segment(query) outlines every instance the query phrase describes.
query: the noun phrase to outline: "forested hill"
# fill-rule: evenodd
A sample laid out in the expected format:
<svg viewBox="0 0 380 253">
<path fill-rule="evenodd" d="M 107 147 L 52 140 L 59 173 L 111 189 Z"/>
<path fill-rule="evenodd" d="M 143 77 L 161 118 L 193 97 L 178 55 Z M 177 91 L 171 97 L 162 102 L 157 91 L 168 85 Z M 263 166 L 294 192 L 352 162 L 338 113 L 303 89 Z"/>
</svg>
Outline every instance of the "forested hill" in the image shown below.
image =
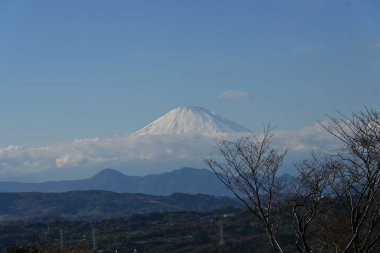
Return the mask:
<svg viewBox="0 0 380 253">
<path fill-rule="evenodd" d="M 140 194 L 118 193 L 103 191 L 74 191 L 63 193 L 0 193 L 0 221 L 13 220 L 31 218 L 56 217 L 62 217 L 70 219 L 89 219 L 125 216 L 137 213 L 142 213 L 164 211 L 191 210 L 200 211 L 206 211 L 225 206 L 240 206 L 239 201 L 226 197 L 217 197 L 209 195 L 199 194 L 194 195 L 178 193 L 173 194 L 169 196 L 156 196 Z"/>
</svg>

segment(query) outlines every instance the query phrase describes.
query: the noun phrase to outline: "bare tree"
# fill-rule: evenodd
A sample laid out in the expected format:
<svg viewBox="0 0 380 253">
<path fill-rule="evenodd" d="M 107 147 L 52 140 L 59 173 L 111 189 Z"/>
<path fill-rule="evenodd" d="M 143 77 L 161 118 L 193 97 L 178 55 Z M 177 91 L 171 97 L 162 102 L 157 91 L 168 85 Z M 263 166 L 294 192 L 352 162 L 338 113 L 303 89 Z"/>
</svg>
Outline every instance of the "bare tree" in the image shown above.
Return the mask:
<svg viewBox="0 0 380 253">
<path fill-rule="evenodd" d="M 330 121 L 322 124 L 325 130 L 337 138 L 342 144 L 332 156 L 328 168 L 333 177 L 330 186 L 333 192 L 345 208 L 350 227 L 349 235 L 341 252 L 352 252 L 359 253 L 374 252 L 377 243 L 380 237 L 379 229 L 380 221 L 380 207 L 379 202 L 380 180 L 380 113 L 372 109 L 365 108 L 363 111 L 355 112 L 349 117 L 344 115 L 339 119 L 330 117 Z"/>
<path fill-rule="evenodd" d="M 279 226 L 278 206 L 278 196 L 282 188 L 276 176 L 286 154 L 286 152 L 279 152 L 271 147 L 271 142 L 272 136 L 268 125 L 264 131 L 263 135 L 259 137 L 254 136 L 240 139 L 236 141 L 231 141 L 223 140 L 217 141 L 218 148 L 223 157 L 224 161 L 220 162 L 213 159 L 205 159 L 208 165 L 222 182 L 228 187 L 235 196 L 245 204 L 252 214 L 260 220 L 264 227 L 270 241 L 272 247 L 276 253 L 283 253 L 277 239 L 277 235 Z"/>
<path fill-rule="evenodd" d="M 298 173 L 297 181 L 293 184 L 293 188 L 289 190 L 289 206 L 294 219 L 292 226 L 297 239 L 296 240 L 295 245 L 298 251 L 302 253 L 325 252 L 324 241 L 316 245 L 315 240 L 310 240 L 311 235 L 311 230 L 319 216 L 328 212 L 331 206 L 331 200 L 325 196 L 329 183 L 329 172 L 325 165 L 325 160 L 314 153 L 312 155 L 312 159 L 304 161 L 296 166 Z"/>
<path fill-rule="evenodd" d="M 312 158 L 297 165 L 298 173 L 296 183 L 287 188 L 289 197 L 286 203 L 281 203 L 279 196 L 283 188 L 277 177 L 278 171 L 287 152 L 280 152 L 271 147 L 272 136 L 269 127 L 265 128 L 263 135 L 259 137 L 243 138 L 236 141 L 221 140 L 216 143 L 222 156 L 222 162 L 210 158 L 205 161 L 221 181 L 245 204 L 252 214 L 260 220 L 267 234 L 274 252 L 279 253 L 284 251 L 278 241 L 278 232 L 280 221 L 278 211 L 281 206 L 289 206 L 288 210 L 294 219 L 292 225 L 296 239 L 295 246 L 300 253 L 325 252 L 346 253 L 350 252 L 361 253 L 367 253 L 376 252 L 376 247 L 380 237 L 380 113 L 374 110 L 366 108 L 361 111 L 353 113 L 349 116 L 342 115 L 338 118 L 329 117 L 328 122 L 321 122 L 322 127 L 329 133 L 338 139 L 340 146 L 332 152 L 323 156 L 313 154 Z"/>
</svg>

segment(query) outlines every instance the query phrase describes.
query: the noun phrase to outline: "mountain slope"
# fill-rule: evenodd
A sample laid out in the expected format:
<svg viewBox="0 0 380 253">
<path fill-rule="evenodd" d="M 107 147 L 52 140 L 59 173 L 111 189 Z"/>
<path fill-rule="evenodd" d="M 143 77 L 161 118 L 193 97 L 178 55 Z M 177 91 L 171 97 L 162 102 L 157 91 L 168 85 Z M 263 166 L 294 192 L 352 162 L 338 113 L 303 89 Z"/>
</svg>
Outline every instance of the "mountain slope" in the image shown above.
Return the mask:
<svg viewBox="0 0 380 253">
<path fill-rule="evenodd" d="M 169 195 L 176 192 L 195 194 L 199 193 L 215 195 L 230 195 L 224 186 L 211 171 L 205 169 L 183 168 L 181 169 L 161 174 L 145 176 L 141 177 L 125 175 L 115 170 L 107 169 L 100 172 L 91 178 L 80 180 L 52 181 L 41 183 L 28 183 L 6 182 L 0 182 L 0 192 L 63 192 L 79 190 L 104 190 L 122 193 L 140 193 L 156 195 Z"/>
<path fill-rule="evenodd" d="M 250 130 L 226 118 L 201 107 L 189 106 L 191 107 L 179 107 L 172 110 L 133 134 L 133 136 L 152 135 L 189 135 L 215 135 L 222 134 L 245 133 L 251 132 Z"/>
</svg>

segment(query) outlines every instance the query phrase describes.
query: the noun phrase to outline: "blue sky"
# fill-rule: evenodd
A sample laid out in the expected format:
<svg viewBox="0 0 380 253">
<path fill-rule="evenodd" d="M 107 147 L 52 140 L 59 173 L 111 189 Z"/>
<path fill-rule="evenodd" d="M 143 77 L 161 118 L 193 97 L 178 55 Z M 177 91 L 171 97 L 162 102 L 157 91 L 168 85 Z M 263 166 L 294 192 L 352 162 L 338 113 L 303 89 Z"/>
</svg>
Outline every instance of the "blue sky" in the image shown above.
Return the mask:
<svg viewBox="0 0 380 253">
<path fill-rule="evenodd" d="M 132 133 L 174 107 L 185 105 L 199 105 L 223 115 L 253 130 L 260 131 L 264 123 L 271 122 L 279 129 L 293 130 L 312 125 L 326 114 L 334 115 L 339 110 L 346 113 L 366 105 L 378 108 L 380 88 L 380 2 L 376 1 L 284 0 L 250 1 L 197 0 L 191 1 L 119 1 L 73 0 L 57 1 L 45 0 L 25 1 L 0 1 L 0 147 L 15 145 L 30 147 L 67 142 L 77 138 L 108 137 Z"/>
</svg>

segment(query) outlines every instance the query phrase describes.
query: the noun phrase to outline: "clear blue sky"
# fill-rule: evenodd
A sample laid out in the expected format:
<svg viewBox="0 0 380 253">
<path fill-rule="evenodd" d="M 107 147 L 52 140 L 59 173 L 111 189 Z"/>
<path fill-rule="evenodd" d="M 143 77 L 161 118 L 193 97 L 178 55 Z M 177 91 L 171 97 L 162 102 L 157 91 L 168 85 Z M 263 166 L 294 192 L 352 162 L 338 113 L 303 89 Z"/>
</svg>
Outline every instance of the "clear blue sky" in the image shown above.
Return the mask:
<svg viewBox="0 0 380 253">
<path fill-rule="evenodd" d="M 310 125 L 327 114 L 333 114 L 338 110 L 345 112 L 360 109 L 363 104 L 378 108 L 380 88 L 380 1 L 283 0 L 249 1 L 196 0 L 192 1 L 152 1 L 40 0 L 10 0 L 0 2 L 0 148 L 10 145 L 37 146 L 70 141 L 76 138 L 99 137 L 127 134 L 133 132 L 174 107 L 185 105 L 199 105 L 223 115 L 249 128 L 259 131 L 264 123 L 271 122 L 279 129 L 293 130 Z M 234 96 L 217 97 L 225 91 L 241 92 Z"/>
</svg>

